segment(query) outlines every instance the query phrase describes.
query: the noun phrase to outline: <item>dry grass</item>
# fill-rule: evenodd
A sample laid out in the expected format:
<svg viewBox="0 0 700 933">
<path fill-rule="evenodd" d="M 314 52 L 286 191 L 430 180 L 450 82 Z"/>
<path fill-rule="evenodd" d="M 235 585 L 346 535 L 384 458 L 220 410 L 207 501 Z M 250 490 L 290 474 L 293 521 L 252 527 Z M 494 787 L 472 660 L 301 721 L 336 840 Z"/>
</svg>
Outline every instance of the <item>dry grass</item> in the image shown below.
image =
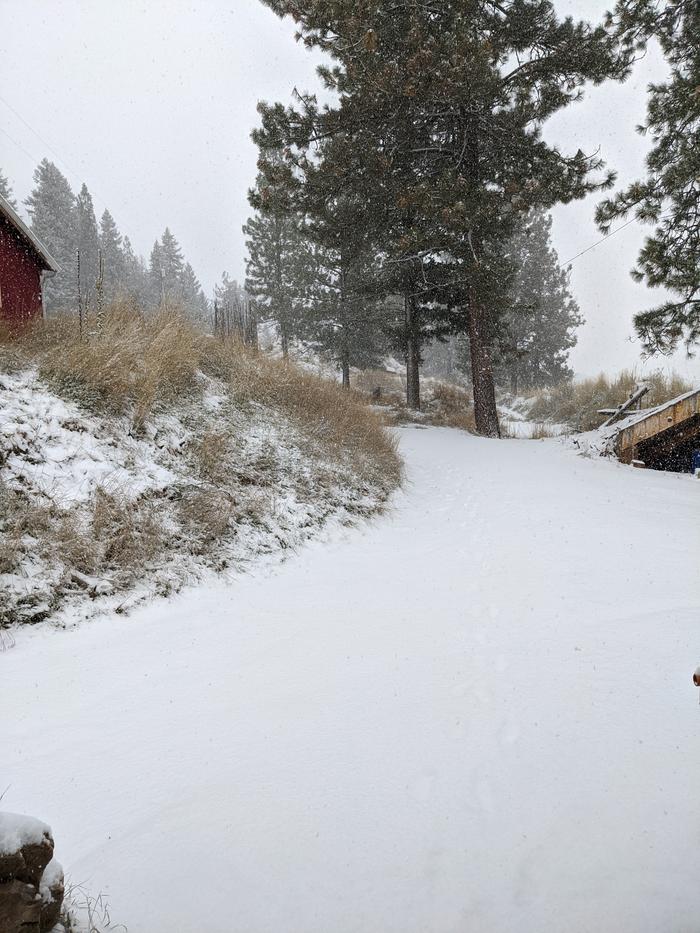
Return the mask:
<svg viewBox="0 0 700 933">
<path fill-rule="evenodd" d="M 381 404 L 392 404 L 401 403 L 405 396 L 405 379 L 399 374 L 380 369 L 366 369 L 368 370 L 353 371 L 351 377 L 351 385 L 354 390 L 364 395 L 371 397 L 379 390 L 378 398 L 372 399 Z"/>
<path fill-rule="evenodd" d="M 135 428 L 141 428 L 154 408 L 200 391 L 197 374 L 204 372 L 227 381 L 238 403 L 256 403 L 275 408 L 296 420 L 312 442 L 330 456 L 350 460 L 360 469 L 382 474 L 392 487 L 400 481 L 401 467 L 394 440 L 385 430 L 382 420 L 368 407 L 364 398 L 285 362 L 273 360 L 258 354 L 234 340 L 219 341 L 205 334 L 176 309 L 166 309 L 147 317 L 132 304 L 118 303 L 106 310 L 104 333 L 80 340 L 77 322 L 71 315 L 39 323 L 15 339 L 0 334 L 0 347 L 14 359 L 37 363 L 41 373 L 57 392 L 88 408 L 112 412 L 132 411 Z M 215 461 L 214 442 L 212 438 L 200 450 L 204 471 Z"/>
<path fill-rule="evenodd" d="M 401 464 L 395 439 L 388 434 L 381 419 L 358 393 L 344 390 L 337 384 L 320 378 L 289 363 L 256 355 L 239 343 L 211 341 L 202 366 L 207 373 L 228 379 L 234 399 L 239 403 L 262 404 L 291 418 L 297 423 L 315 449 L 332 458 L 350 463 L 360 473 L 380 477 L 392 488 L 401 480 Z"/>
<path fill-rule="evenodd" d="M 395 442 L 380 417 L 361 396 L 281 361 L 271 360 L 234 341 L 214 340 L 172 309 L 146 318 L 134 306 L 117 305 L 106 311 L 104 333 L 80 339 L 76 322 L 71 316 L 40 323 L 18 335 L 0 335 L 0 370 L 36 367 L 54 391 L 98 415 L 121 416 L 107 421 L 120 431 L 144 429 L 153 412 L 172 412 L 185 423 L 191 439 L 183 449 L 183 478 L 166 493 L 130 496 L 128 490 L 98 488 L 88 501 L 74 509 L 0 485 L 0 573 L 18 573 L 24 561 L 35 558 L 47 568 L 45 589 L 30 602 L 15 602 L 15 609 L 0 593 L 0 627 L 18 621 L 38 621 L 69 591 L 88 585 L 75 574 L 106 581 L 117 591 L 129 587 L 174 554 L 202 556 L 211 567 L 226 562 L 218 542 L 234 538 L 244 524 L 265 530 L 274 514 L 276 489 L 281 485 L 296 483 L 302 499 L 312 503 L 314 517 L 339 508 L 338 490 L 347 482 L 341 506 L 351 513 L 355 488 L 360 508 L 368 508 L 363 498 L 366 491 L 380 503 L 401 480 L 402 468 Z M 304 454 L 284 466 L 277 443 L 267 440 L 245 453 L 246 432 L 258 422 L 289 434 L 289 445 Z M 202 403 L 213 378 L 228 401 L 211 413 Z"/>
<path fill-rule="evenodd" d="M 199 554 L 206 554 L 214 544 L 224 539 L 230 531 L 231 527 L 237 516 L 235 501 L 229 492 L 211 487 L 201 487 L 194 486 L 184 489 L 179 505 L 179 516 L 184 528 L 189 532 L 187 538 L 194 553 Z"/>
<path fill-rule="evenodd" d="M 432 397 L 426 405 L 426 422 L 438 426 L 455 427 L 473 433 L 477 432 L 474 417 L 472 394 L 464 389 L 454 385 L 437 382 L 432 389 Z"/>
<path fill-rule="evenodd" d="M 148 498 L 141 498 L 130 502 L 123 497 L 98 489 L 94 499 L 91 529 L 91 538 L 97 545 L 100 556 L 98 569 L 107 570 L 134 571 L 149 565 L 166 549 L 168 537 L 159 517 L 157 503 Z"/>
<path fill-rule="evenodd" d="M 41 374 L 62 394 L 88 406 L 120 412 L 131 405 L 135 425 L 141 427 L 156 403 L 171 401 L 194 386 L 202 354 L 202 337 L 182 315 L 172 310 L 163 310 L 147 318 L 131 305 L 116 305 L 106 314 L 104 334 L 80 340 L 74 318 L 53 319 L 33 331 L 29 348 L 35 347 L 39 354 Z"/>
<path fill-rule="evenodd" d="M 229 472 L 228 458 L 231 445 L 231 435 L 220 430 L 207 430 L 200 437 L 193 439 L 190 446 L 199 475 L 202 479 L 210 483 L 221 484 L 226 482 Z"/>
<path fill-rule="evenodd" d="M 645 408 L 652 408 L 678 396 L 691 389 L 692 385 L 676 374 L 668 375 L 660 371 L 643 378 L 631 371 L 623 371 L 613 380 L 603 375 L 593 379 L 564 383 L 555 387 L 537 392 L 528 417 L 539 422 L 555 422 L 568 424 L 574 429 L 584 431 L 594 429 L 604 422 L 606 416 L 597 414 L 599 409 L 618 407 L 628 399 L 638 383 L 645 382 L 651 386 L 650 392 L 645 396 L 642 403 Z"/>
<path fill-rule="evenodd" d="M 560 436 L 560 433 L 551 425 L 544 422 L 539 422 L 532 425 L 528 434 L 517 431 L 513 426 L 517 422 L 501 419 L 500 423 L 501 435 L 502 438 L 518 439 L 539 440 Z"/>
</svg>

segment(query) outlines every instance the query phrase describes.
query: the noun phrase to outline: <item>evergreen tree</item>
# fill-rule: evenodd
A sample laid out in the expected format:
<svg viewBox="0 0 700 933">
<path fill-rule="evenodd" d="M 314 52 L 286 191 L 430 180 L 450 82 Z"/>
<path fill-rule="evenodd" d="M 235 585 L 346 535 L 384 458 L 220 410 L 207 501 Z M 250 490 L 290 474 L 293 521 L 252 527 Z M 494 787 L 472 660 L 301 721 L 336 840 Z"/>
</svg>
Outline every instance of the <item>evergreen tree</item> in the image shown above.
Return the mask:
<svg viewBox="0 0 700 933">
<path fill-rule="evenodd" d="M 203 322 L 209 318 L 209 305 L 200 283 L 190 263 L 186 262 L 183 267 L 180 279 L 180 300 L 186 314 L 195 321 Z"/>
<path fill-rule="evenodd" d="M 182 291 L 182 278 L 184 266 L 184 261 L 181 249 L 177 240 L 167 226 L 161 239 L 160 259 L 160 268 L 162 277 L 164 297 L 167 302 L 177 302 L 181 299 Z"/>
<path fill-rule="evenodd" d="M 281 166 L 279 155 L 273 152 L 266 159 L 267 173 L 258 175 L 256 187 L 249 192 L 249 199 L 256 212 L 243 227 L 248 251 L 245 290 L 255 301 L 260 319 L 274 322 L 278 330 L 283 356 L 287 358 L 290 341 L 299 334 L 303 312 L 303 303 L 307 279 L 308 250 L 299 229 L 300 219 L 291 202 L 288 188 L 279 174 Z"/>
<path fill-rule="evenodd" d="M 243 287 L 235 280 L 230 278 L 228 273 L 224 272 L 221 283 L 214 287 L 214 311 L 213 322 L 215 334 L 222 337 L 229 337 L 234 336 L 251 346 L 258 347 L 257 316 L 250 297 Z"/>
<path fill-rule="evenodd" d="M 386 327 L 381 300 L 381 282 L 377 276 L 372 237 L 373 228 L 366 217 L 366 202 L 354 186 L 354 161 L 341 133 L 322 144 L 315 160 L 305 159 L 301 167 L 304 182 L 297 187 L 297 206 L 304 219 L 299 232 L 308 242 L 304 265 L 307 294 L 303 331 L 306 340 L 331 356 L 340 368 L 343 386 L 349 389 L 351 367 L 375 366 L 386 352 Z"/>
<path fill-rule="evenodd" d="M 163 258 L 163 249 L 160 241 L 156 240 L 151 251 L 148 269 L 148 300 L 147 304 L 151 307 L 156 308 L 165 303 L 167 299 L 165 273 Z"/>
<path fill-rule="evenodd" d="M 104 269 L 104 295 L 107 302 L 114 301 L 118 294 L 128 292 L 126 264 L 122 244 L 122 237 L 110 212 L 105 208 L 100 220 L 99 245 L 102 253 Z"/>
<path fill-rule="evenodd" d="M 491 305 L 502 303 L 503 250 L 524 210 L 579 198 L 611 181 L 609 177 L 595 177 L 601 161 L 579 152 L 569 156 L 542 140 L 541 126 L 551 116 L 579 96 L 584 83 L 622 74 L 627 66 L 616 57 L 614 43 L 604 29 L 558 18 L 551 0 L 478 0 L 466 6 L 461 0 L 444 0 L 438 5 L 412 0 L 324 0 L 264 0 L 277 14 L 294 16 L 306 45 L 320 48 L 334 59 L 334 67 L 320 69 L 327 86 L 339 95 L 339 107 L 321 109 L 304 99 L 300 116 L 288 121 L 294 130 L 287 142 L 293 158 L 302 131 L 312 141 L 340 131 L 363 167 L 357 176 L 378 217 L 384 217 L 394 196 L 387 229 L 395 233 L 391 261 L 401 268 L 426 273 L 425 291 L 441 286 L 449 297 L 455 321 L 469 332 L 477 429 L 485 435 L 499 434 L 490 350 L 497 316 Z"/>
<path fill-rule="evenodd" d="M 663 287 L 672 293 L 673 298 L 635 316 L 635 326 L 647 352 L 670 352 L 683 340 L 689 348 L 700 341 L 700 147 L 700 4 L 695 0 L 619 0 L 610 20 L 631 58 L 653 38 L 657 39 L 672 70 L 668 81 L 650 86 L 647 120 L 639 132 L 652 135 L 653 145 L 646 161 L 647 176 L 598 206 L 597 221 L 606 234 L 614 221 L 633 212 L 641 222 L 656 225 L 653 234 L 646 239 L 632 276 L 653 288 Z"/>
<path fill-rule="evenodd" d="M 17 203 L 14 197 L 13 192 L 7 177 L 0 169 L 0 196 L 6 200 L 15 211 L 17 210 Z"/>
<path fill-rule="evenodd" d="M 37 167 L 34 173 L 35 187 L 25 202 L 31 218 L 32 229 L 58 262 L 61 271 L 47 281 L 44 294 L 45 310 L 75 310 L 77 306 L 76 252 L 78 247 L 78 229 L 76 207 L 76 199 L 66 178 L 54 164 L 45 158 Z"/>
<path fill-rule="evenodd" d="M 76 200 L 77 247 L 80 255 L 80 294 L 83 307 L 85 312 L 93 306 L 96 279 L 98 275 L 98 259 L 99 239 L 97 225 L 92 198 L 84 182 Z"/>
<path fill-rule="evenodd" d="M 549 386 L 573 377 L 567 361 L 569 352 L 576 344 L 576 330 L 583 322 L 580 310 L 569 289 L 569 271 L 561 268 L 551 241 L 552 217 L 539 208 L 529 213 L 509 244 L 508 254 L 515 271 L 509 291 L 508 307 L 500 323 L 495 359 L 498 382 L 509 384 L 513 394 L 525 387 Z"/>
<path fill-rule="evenodd" d="M 141 307 L 145 308 L 160 305 L 160 278 L 155 293 L 158 297 L 154 300 L 153 278 L 143 259 L 134 252 L 129 237 L 125 235 L 122 240 L 123 270 L 123 291 Z"/>
</svg>

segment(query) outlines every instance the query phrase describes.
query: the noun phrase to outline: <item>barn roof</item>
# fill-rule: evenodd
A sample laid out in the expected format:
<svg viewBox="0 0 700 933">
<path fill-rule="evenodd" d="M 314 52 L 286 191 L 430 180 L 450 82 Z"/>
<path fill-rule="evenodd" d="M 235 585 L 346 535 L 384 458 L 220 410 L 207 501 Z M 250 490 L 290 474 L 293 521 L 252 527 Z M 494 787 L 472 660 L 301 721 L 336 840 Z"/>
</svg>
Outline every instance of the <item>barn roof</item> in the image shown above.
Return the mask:
<svg viewBox="0 0 700 933">
<path fill-rule="evenodd" d="M 47 249 L 39 239 L 17 213 L 4 197 L 0 196 L 0 215 L 5 218 L 16 231 L 24 241 L 28 243 L 40 258 L 47 271 L 58 272 L 60 268 Z"/>
</svg>

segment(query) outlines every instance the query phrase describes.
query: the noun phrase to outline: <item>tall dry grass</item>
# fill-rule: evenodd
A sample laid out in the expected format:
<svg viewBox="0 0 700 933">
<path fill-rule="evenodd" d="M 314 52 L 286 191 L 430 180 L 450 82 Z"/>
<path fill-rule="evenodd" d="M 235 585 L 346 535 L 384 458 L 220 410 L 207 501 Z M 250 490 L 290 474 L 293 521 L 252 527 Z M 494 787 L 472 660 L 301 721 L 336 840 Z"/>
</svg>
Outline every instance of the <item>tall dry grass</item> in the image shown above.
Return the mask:
<svg viewBox="0 0 700 933">
<path fill-rule="evenodd" d="M 598 414 L 598 409 L 611 409 L 620 406 L 630 397 L 636 385 L 642 382 L 650 385 L 650 390 L 641 403 L 644 408 L 653 408 L 690 390 L 694 387 L 686 380 L 674 373 L 668 374 L 658 371 L 648 376 L 642 377 L 630 370 L 625 370 L 612 379 L 602 374 L 596 378 L 564 383 L 549 389 L 540 390 L 534 394 L 534 402 L 527 415 L 531 421 L 564 423 L 579 431 L 591 430 L 601 425 L 607 416 Z"/>
<path fill-rule="evenodd" d="M 357 514 L 367 514 L 366 493 L 377 509 L 400 480 L 402 469 L 395 442 L 380 417 L 360 395 L 281 361 L 273 361 L 233 340 L 214 339 L 173 309 L 146 316 L 133 306 L 121 304 L 107 309 L 103 334 L 80 337 L 76 319 L 67 317 L 40 322 L 20 334 L 0 334 L 0 371 L 34 367 L 56 392 L 97 415 L 118 415 L 131 421 L 131 431 L 138 433 L 155 413 L 172 411 L 188 428 L 188 441 L 182 447 L 183 466 L 177 482 L 166 491 L 132 496 L 125 490 L 99 488 L 81 508 L 67 509 L 49 499 L 37 505 L 29 495 L 0 483 L 0 573 L 16 574 L 27 557 L 36 558 L 54 570 L 48 600 L 45 588 L 20 601 L 0 596 L 0 628 L 17 621 L 37 621 L 51 611 L 66 592 L 85 589 L 93 578 L 108 579 L 117 591 L 128 588 L 174 553 L 201 555 L 210 566 L 224 566 L 226 557 L 219 543 L 233 536 L 242 524 L 264 530 L 274 515 L 277 486 L 295 485 L 318 517 L 342 506 L 352 515 L 356 490 Z M 267 441 L 249 458 L 239 452 L 246 448 L 247 430 L 260 423 L 290 434 L 290 447 L 303 454 L 298 458 Z M 205 403 L 205 392 L 212 389 L 227 398 L 211 416 Z"/>
<path fill-rule="evenodd" d="M 233 399 L 240 404 L 255 403 L 273 408 L 295 420 L 311 442 L 329 456 L 348 460 L 360 469 L 382 474 L 392 486 L 400 481 L 401 465 L 394 440 L 386 431 L 382 420 L 366 403 L 359 393 L 345 391 L 339 386 L 285 362 L 269 359 L 233 339 L 219 340 L 201 331 L 177 309 L 165 309 L 148 316 L 132 303 L 116 303 L 105 311 L 103 333 L 81 339 L 76 318 L 68 315 L 39 322 L 20 335 L 0 335 L 0 352 L 13 361 L 31 362 L 58 393 L 90 409 L 120 413 L 131 412 L 136 430 L 142 427 L 154 409 L 172 404 L 178 397 L 201 394 L 200 372 L 217 377 L 228 384 Z"/>
<path fill-rule="evenodd" d="M 234 398 L 240 403 L 253 402 L 277 410 L 294 419 L 312 443 L 329 456 L 346 460 L 361 471 L 380 472 L 393 486 L 400 481 L 401 467 L 396 441 L 386 430 L 382 419 L 359 393 L 342 389 L 339 385 L 321 378 L 282 360 L 274 360 L 254 354 L 240 343 L 211 341 L 203 367 L 206 372 L 228 378 Z"/>
</svg>

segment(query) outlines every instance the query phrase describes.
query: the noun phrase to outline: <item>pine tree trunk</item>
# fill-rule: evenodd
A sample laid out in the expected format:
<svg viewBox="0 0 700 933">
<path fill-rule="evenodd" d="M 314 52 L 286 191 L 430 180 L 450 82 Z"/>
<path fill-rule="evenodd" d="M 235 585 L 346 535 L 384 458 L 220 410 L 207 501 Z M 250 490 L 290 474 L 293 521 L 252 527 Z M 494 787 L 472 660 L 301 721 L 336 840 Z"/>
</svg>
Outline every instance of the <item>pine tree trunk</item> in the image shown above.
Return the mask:
<svg viewBox="0 0 700 933">
<path fill-rule="evenodd" d="M 280 330 L 281 346 L 283 359 L 288 361 L 289 351 L 289 342 L 285 327 L 283 326 Z"/>
<path fill-rule="evenodd" d="M 519 384 L 519 380 L 517 371 L 511 371 L 510 382 L 510 389 L 512 395 L 517 396 L 518 392 Z"/>
<path fill-rule="evenodd" d="M 472 293 L 469 307 L 468 322 L 475 418 L 477 433 L 487 437 L 501 437 L 496 404 L 493 370 L 486 338 L 486 325 L 484 311 Z"/>
<path fill-rule="evenodd" d="M 416 319 L 415 300 L 412 295 L 406 294 L 404 298 L 405 316 L 406 364 L 406 397 L 408 407 L 417 411 L 421 410 L 420 391 L 420 340 L 418 323 Z"/>
<path fill-rule="evenodd" d="M 350 367 L 349 362 L 346 355 L 344 355 L 341 362 L 342 372 L 342 385 L 344 389 L 350 389 Z"/>
</svg>

